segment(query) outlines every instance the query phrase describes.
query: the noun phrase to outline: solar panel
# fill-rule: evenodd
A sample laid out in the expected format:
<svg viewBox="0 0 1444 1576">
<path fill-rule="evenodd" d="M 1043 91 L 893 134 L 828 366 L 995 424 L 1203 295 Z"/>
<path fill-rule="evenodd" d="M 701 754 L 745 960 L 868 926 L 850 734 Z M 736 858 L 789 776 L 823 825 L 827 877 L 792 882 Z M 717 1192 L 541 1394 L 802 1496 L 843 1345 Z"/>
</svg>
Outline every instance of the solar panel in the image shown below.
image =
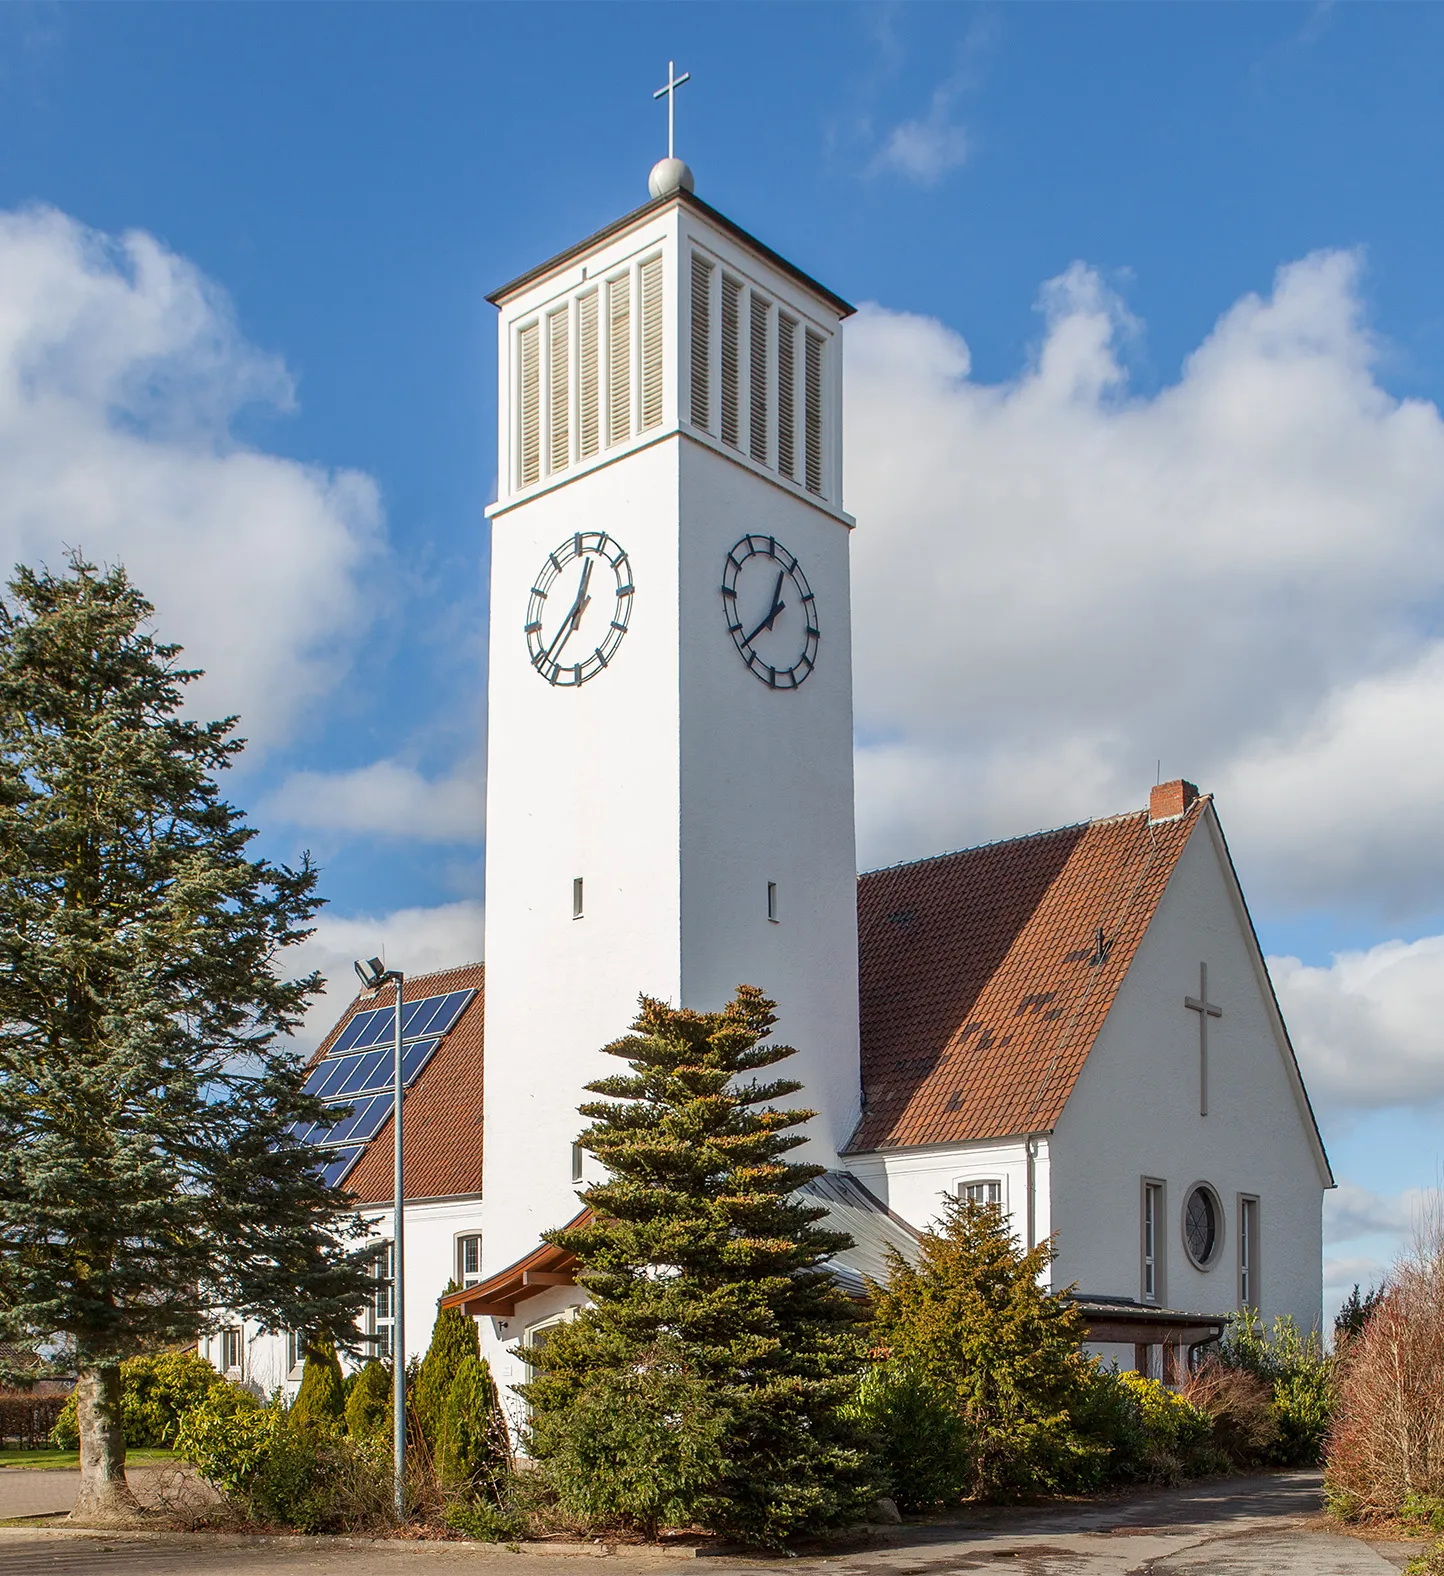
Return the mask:
<svg viewBox="0 0 1444 1576">
<path fill-rule="evenodd" d="M 323 1180 L 333 1186 L 345 1176 L 391 1114 L 394 1095 L 394 1007 L 383 1007 L 355 1014 L 324 1058 L 309 1071 L 304 1090 L 324 1100 L 330 1109 L 321 1122 L 294 1124 L 288 1136 L 296 1144 L 317 1149 Z M 411 1087 L 476 992 L 470 988 L 402 1004 L 403 1053 L 402 1088 Z"/>
</svg>

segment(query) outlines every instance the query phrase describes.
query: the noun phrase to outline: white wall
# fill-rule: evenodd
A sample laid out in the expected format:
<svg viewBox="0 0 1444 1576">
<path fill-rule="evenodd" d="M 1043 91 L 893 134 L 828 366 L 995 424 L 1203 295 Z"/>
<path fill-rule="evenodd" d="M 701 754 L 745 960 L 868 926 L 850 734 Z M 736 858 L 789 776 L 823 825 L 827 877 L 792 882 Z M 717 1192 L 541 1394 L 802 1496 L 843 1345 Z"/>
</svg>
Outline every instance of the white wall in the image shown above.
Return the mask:
<svg viewBox="0 0 1444 1576">
<path fill-rule="evenodd" d="M 1054 1283 L 1077 1282 L 1084 1293 L 1140 1297 L 1140 1185 L 1143 1175 L 1166 1181 L 1163 1296 L 1170 1307 L 1206 1313 L 1228 1313 L 1237 1307 L 1238 1194 L 1260 1198 L 1262 1313 L 1266 1319 L 1289 1313 L 1305 1331 L 1321 1318 L 1321 1212 L 1324 1177 L 1273 1023 L 1257 957 L 1222 862 L 1222 845 L 1209 809 L 1194 830 L 1053 1136 L 1053 1217 L 1060 1248 Z M 1198 1180 L 1212 1183 L 1223 1204 L 1225 1240 L 1211 1270 L 1196 1269 L 1183 1248 L 1181 1214 L 1187 1193 Z M 1183 1002 L 1198 993 L 1200 961 L 1207 961 L 1209 997 L 1225 1014 L 1210 1022 L 1209 1112 L 1200 1116 L 1198 1018 Z"/>
</svg>

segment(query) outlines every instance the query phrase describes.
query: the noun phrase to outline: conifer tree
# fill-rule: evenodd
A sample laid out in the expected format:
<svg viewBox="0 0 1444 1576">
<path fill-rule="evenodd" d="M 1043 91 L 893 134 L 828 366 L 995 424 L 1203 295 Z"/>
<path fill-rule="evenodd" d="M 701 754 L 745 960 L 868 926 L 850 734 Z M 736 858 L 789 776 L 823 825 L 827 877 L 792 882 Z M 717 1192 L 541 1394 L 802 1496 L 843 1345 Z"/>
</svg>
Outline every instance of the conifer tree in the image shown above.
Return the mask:
<svg viewBox="0 0 1444 1576">
<path fill-rule="evenodd" d="M 152 608 L 119 567 L 104 572 L 73 554 L 66 574 L 18 569 L 0 613 L 0 1338 L 31 1342 L 64 1337 L 78 1366 L 82 1481 L 76 1512 L 98 1519 L 134 1510 L 125 1481 L 118 1364 L 128 1354 L 195 1339 L 226 1306 L 267 1326 L 346 1336 L 368 1288 L 367 1263 L 342 1190 L 324 1187 L 309 1153 L 286 1142 L 292 1123 L 322 1117 L 287 1038 L 322 980 L 284 977 L 285 949 L 301 941 L 319 904 L 308 859 L 296 870 L 249 856 L 252 833 L 214 780 L 242 750 L 231 719 L 199 724 L 179 715 L 185 687 L 198 676 L 149 633 Z"/>
<path fill-rule="evenodd" d="M 346 1403 L 343 1380 L 335 1348 L 330 1340 L 318 1339 L 306 1351 L 301 1384 L 288 1416 L 292 1426 L 304 1432 L 331 1434 L 340 1433 L 345 1421 Z"/>
<path fill-rule="evenodd" d="M 605 1049 L 631 1069 L 588 1085 L 601 1098 L 580 1107 L 591 1123 L 579 1140 L 606 1165 L 607 1176 L 583 1194 L 593 1217 L 578 1227 L 549 1232 L 546 1239 L 577 1254 L 591 1303 L 574 1322 L 553 1329 L 541 1350 L 524 1352 L 535 1373 L 522 1392 L 532 1407 L 531 1451 L 545 1464 L 566 1506 L 591 1519 L 630 1522 L 650 1532 L 659 1524 L 695 1522 L 773 1546 L 794 1531 L 853 1518 L 875 1493 L 865 1455 L 844 1410 L 863 1356 L 856 1312 L 826 1265 L 851 1239 L 816 1224 L 826 1212 L 793 1196 L 824 1168 L 785 1159 L 805 1138 L 797 1131 L 814 1113 L 773 1106 L 802 1087 L 786 1077 L 760 1083 L 752 1074 L 786 1060 L 792 1048 L 767 1041 L 775 1021 L 772 1001 L 745 985 L 720 1013 L 680 1010 L 644 997 L 631 1034 Z"/>
<path fill-rule="evenodd" d="M 481 1358 L 475 1318 L 455 1308 L 439 1308 L 428 1349 L 421 1362 L 414 1386 L 408 1387 L 423 1438 L 433 1451 L 437 1450 L 443 1410 L 458 1373 L 467 1358 Z M 448 1284 L 447 1293 L 459 1289 L 453 1280 Z"/>
<path fill-rule="evenodd" d="M 381 1437 L 391 1428 L 393 1400 L 392 1379 L 389 1367 L 373 1357 L 361 1369 L 346 1399 L 345 1416 L 347 1433 L 357 1440 L 368 1440 Z"/>
</svg>

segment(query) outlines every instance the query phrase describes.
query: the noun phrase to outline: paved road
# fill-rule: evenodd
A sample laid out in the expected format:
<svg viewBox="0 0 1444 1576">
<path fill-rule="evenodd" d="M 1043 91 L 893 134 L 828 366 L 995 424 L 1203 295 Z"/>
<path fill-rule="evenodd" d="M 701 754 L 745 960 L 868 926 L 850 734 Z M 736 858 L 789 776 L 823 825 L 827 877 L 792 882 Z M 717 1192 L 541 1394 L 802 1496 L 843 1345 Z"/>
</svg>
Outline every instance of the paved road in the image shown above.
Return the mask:
<svg viewBox="0 0 1444 1576">
<path fill-rule="evenodd" d="M 888 1530 L 867 1549 L 838 1554 L 808 1554 L 786 1563 L 794 1576 L 930 1576 L 1003 1569 L 1029 1576 L 1388 1576 L 1400 1570 L 1417 1545 L 1371 1543 L 1330 1532 L 1319 1523 L 1320 1486 L 1317 1474 L 1289 1473 L 1034 1511 L 998 1510 Z M 712 1556 L 702 1566 L 669 1554 L 618 1549 L 614 1555 L 512 1553 L 504 1548 L 334 1539 L 233 1540 L 158 1536 L 37 1533 L 0 1528 L 0 1576 L 93 1576 L 100 1572 L 211 1576 L 442 1576 L 463 1571 L 475 1576 L 678 1576 L 727 1576 L 773 1562 L 734 1556 Z"/>
</svg>

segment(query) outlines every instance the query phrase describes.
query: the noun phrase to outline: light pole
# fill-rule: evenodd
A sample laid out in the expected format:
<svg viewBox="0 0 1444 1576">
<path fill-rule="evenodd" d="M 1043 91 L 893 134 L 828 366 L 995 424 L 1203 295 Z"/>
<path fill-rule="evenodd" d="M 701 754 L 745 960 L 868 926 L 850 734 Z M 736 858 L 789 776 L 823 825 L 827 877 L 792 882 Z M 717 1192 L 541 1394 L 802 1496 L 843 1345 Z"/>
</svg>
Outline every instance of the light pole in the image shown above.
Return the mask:
<svg viewBox="0 0 1444 1576">
<path fill-rule="evenodd" d="M 386 969 L 380 958 L 372 958 L 365 964 L 359 961 L 353 966 L 364 987 L 374 992 L 387 982 L 395 983 L 394 1027 L 393 1106 L 394 1149 L 392 1323 L 394 1495 L 398 1522 L 405 1519 L 406 1410 L 403 1240 L 404 1220 L 402 1095 L 403 1091 L 402 1017 L 403 971 Z"/>
</svg>

